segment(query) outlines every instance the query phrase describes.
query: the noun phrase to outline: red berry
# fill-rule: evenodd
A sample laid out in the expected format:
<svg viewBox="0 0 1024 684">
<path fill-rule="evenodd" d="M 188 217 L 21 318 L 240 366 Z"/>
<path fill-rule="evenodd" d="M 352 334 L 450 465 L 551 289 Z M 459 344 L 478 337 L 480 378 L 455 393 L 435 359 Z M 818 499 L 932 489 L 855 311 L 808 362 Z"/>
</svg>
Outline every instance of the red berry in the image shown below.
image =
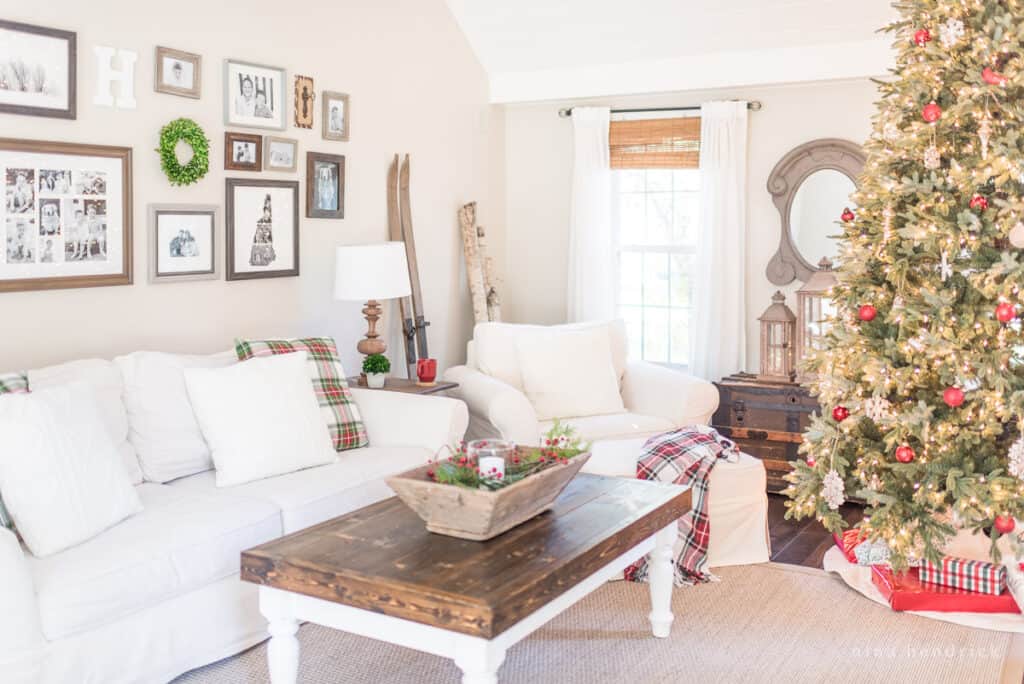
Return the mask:
<svg viewBox="0 0 1024 684">
<path fill-rule="evenodd" d="M 847 206 L 843 211 L 841 215 L 841 220 L 846 223 L 852 222 L 855 218 L 855 214 Z"/>
<path fill-rule="evenodd" d="M 858 308 L 858 316 L 861 321 L 868 322 L 873 321 L 877 314 L 877 309 L 873 306 L 869 304 L 865 304 Z"/>
<path fill-rule="evenodd" d="M 987 210 L 989 203 L 986 197 L 976 193 L 971 199 L 968 206 L 973 210 L 977 209 L 983 211 Z"/>
<path fill-rule="evenodd" d="M 916 45 L 920 47 L 923 47 L 933 39 L 930 32 L 927 28 L 923 28 L 916 31 L 913 38 Z"/>
<path fill-rule="evenodd" d="M 933 123 L 939 120 L 942 115 L 942 109 L 937 103 L 931 102 L 924 107 L 922 111 L 922 118 L 928 123 Z"/>
<path fill-rule="evenodd" d="M 429 478 L 433 479 L 435 476 L 435 471 L 431 469 L 426 472 L 426 473 Z"/>
<path fill-rule="evenodd" d="M 995 312 L 996 318 L 1003 323 L 1008 323 L 1016 318 L 1015 306 L 1008 302 L 1002 302 L 996 306 Z"/>
<path fill-rule="evenodd" d="M 955 408 L 960 406 L 963 404 L 965 397 L 964 393 L 959 387 L 948 387 L 943 393 L 943 401 L 949 406 Z"/>
<path fill-rule="evenodd" d="M 1013 532 L 1015 528 L 1015 521 L 1013 517 L 1008 515 L 998 515 L 994 521 L 994 529 L 1001 534 L 1009 534 Z"/>
<path fill-rule="evenodd" d="M 839 405 L 833 408 L 832 415 L 833 419 L 837 422 L 841 422 L 847 418 L 850 414 L 849 410 L 844 406 Z"/>
<path fill-rule="evenodd" d="M 816 460 L 812 457 L 808 457 L 807 460 L 807 464 L 808 466 L 813 468 L 816 464 Z"/>
<path fill-rule="evenodd" d="M 912 462 L 915 457 L 915 452 L 909 445 L 902 445 L 895 450 L 895 457 L 897 461 L 904 464 Z"/>
</svg>

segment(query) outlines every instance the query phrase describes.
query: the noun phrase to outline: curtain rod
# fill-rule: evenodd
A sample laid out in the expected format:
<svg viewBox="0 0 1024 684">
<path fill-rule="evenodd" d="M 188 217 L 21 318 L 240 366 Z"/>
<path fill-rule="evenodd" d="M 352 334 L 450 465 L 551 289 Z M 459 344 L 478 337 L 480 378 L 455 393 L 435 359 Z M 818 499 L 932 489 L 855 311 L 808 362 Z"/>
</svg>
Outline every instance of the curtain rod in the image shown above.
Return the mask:
<svg viewBox="0 0 1024 684">
<path fill-rule="evenodd" d="M 699 106 L 683 106 L 679 107 L 642 108 L 620 109 L 614 109 L 610 110 L 610 114 L 633 113 L 660 112 L 685 111 L 698 111 L 702 108 Z M 757 111 L 761 110 L 763 106 L 760 101 L 751 101 L 747 103 L 747 108 L 752 111 Z M 572 117 L 573 107 L 568 108 L 563 108 L 558 111 L 558 115 L 563 118 Z"/>
</svg>

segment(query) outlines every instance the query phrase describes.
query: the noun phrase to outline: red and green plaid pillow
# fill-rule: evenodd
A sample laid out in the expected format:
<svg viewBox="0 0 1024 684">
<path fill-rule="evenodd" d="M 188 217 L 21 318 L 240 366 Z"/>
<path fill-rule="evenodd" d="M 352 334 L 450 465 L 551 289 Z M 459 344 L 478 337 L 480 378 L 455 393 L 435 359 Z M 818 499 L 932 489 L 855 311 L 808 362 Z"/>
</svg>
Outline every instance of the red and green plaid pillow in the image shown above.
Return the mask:
<svg viewBox="0 0 1024 684">
<path fill-rule="evenodd" d="M 235 349 L 238 360 L 243 361 L 256 357 L 302 352 L 307 353 L 313 387 L 333 441 L 335 451 L 342 451 L 367 446 L 368 442 L 366 430 L 346 380 L 346 376 L 333 339 L 329 338 L 301 338 L 281 340 L 236 340 Z"/>
<path fill-rule="evenodd" d="M 29 385 L 27 373 L 23 372 L 0 373 L 0 395 L 7 394 L 20 394 L 29 392 Z M 9 529 L 14 530 L 14 524 L 9 514 L 4 506 L 2 498 L 0 498 L 0 527 L 4 527 Z"/>
</svg>

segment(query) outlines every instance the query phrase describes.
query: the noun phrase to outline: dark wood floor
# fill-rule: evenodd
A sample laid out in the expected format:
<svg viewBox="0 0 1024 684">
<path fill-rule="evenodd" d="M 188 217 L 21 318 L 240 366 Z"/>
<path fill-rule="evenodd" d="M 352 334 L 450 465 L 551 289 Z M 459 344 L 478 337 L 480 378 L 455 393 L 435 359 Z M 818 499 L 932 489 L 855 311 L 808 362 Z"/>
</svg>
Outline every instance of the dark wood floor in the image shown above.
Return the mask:
<svg viewBox="0 0 1024 684">
<path fill-rule="evenodd" d="M 798 521 L 784 519 L 786 497 L 775 494 L 769 494 L 768 520 L 772 551 L 771 561 L 821 568 L 823 555 L 834 544 L 831 533 L 827 532 L 818 521 L 812 518 Z M 858 522 L 863 516 L 863 508 L 855 504 L 846 504 L 840 509 L 844 517 L 851 524 Z"/>
</svg>

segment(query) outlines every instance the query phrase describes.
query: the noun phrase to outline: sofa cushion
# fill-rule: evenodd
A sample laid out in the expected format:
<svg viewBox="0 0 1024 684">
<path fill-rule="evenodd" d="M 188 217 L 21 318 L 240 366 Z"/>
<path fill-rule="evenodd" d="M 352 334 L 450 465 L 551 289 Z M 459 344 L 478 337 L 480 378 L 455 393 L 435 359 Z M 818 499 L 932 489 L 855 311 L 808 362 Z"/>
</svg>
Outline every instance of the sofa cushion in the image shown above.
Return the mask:
<svg viewBox="0 0 1024 684">
<path fill-rule="evenodd" d="M 110 434 L 120 454 L 124 466 L 133 484 L 142 482 L 142 473 L 134 449 L 128 440 L 128 419 L 122 399 L 123 386 L 120 372 L 112 362 L 99 359 L 85 359 L 28 371 L 29 385 L 33 391 L 57 386 L 73 382 L 80 381 L 90 385 L 94 392 L 103 422 Z"/>
<path fill-rule="evenodd" d="M 28 376 L 26 372 L 10 372 L 6 373 L 0 373 L 0 395 L 7 394 L 21 394 L 29 392 Z M 4 527 L 10 529 L 14 529 L 13 521 L 5 507 L 2 498 L 0 498 L 0 527 Z"/>
<path fill-rule="evenodd" d="M 184 380 L 184 370 L 190 368 L 218 368 L 238 363 L 233 350 L 211 355 L 185 355 L 156 352 L 137 352 L 115 358 L 114 362 L 122 374 L 124 385 L 124 399 L 129 429 L 128 437 L 136 452 L 145 480 L 152 482 L 164 482 L 214 468 L 210 451 L 196 420 Z"/>
<path fill-rule="evenodd" d="M 575 428 L 583 441 L 592 442 L 599 440 L 614 440 L 650 436 L 675 429 L 674 425 L 667 418 L 629 413 L 573 418 L 560 421 Z M 542 421 L 539 425 L 541 435 L 547 433 L 553 425 L 553 421 Z"/>
<path fill-rule="evenodd" d="M 190 492 L 163 485 L 146 483 L 136 487 L 145 510 L 87 542 L 47 558 L 28 557 L 37 595 L 44 636 L 51 641 L 103 624 L 238 572 L 241 551 L 281 536 L 280 511 L 269 501 L 225 494 L 209 495 Z"/>
<path fill-rule="evenodd" d="M 551 326 L 528 325 L 491 322 L 480 323 L 475 326 L 472 354 L 478 370 L 523 391 L 523 381 L 518 358 L 517 341 L 521 336 L 535 335 L 566 330 L 584 330 L 590 328 L 604 327 L 608 329 L 616 378 L 620 383 L 626 367 L 628 348 L 625 325 L 621 320 L 590 322 Z"/>
<path fill-rule="evenodd" d="M 415 447 L 369 447 L 340 453 L 335 463 L 223 489 L 217 490 L 212 472 L 202 473 L 175 481 L 168 485 L 177 490 L 207 495 L 222 492 L 235 496 L 263 499 L 274 503 L 279 508 L 284 533 L 288 534 L 357 509 L 394 495 L 381 479 L 423 465 L 432 455 L 428 449 Z"/>
</svg>

